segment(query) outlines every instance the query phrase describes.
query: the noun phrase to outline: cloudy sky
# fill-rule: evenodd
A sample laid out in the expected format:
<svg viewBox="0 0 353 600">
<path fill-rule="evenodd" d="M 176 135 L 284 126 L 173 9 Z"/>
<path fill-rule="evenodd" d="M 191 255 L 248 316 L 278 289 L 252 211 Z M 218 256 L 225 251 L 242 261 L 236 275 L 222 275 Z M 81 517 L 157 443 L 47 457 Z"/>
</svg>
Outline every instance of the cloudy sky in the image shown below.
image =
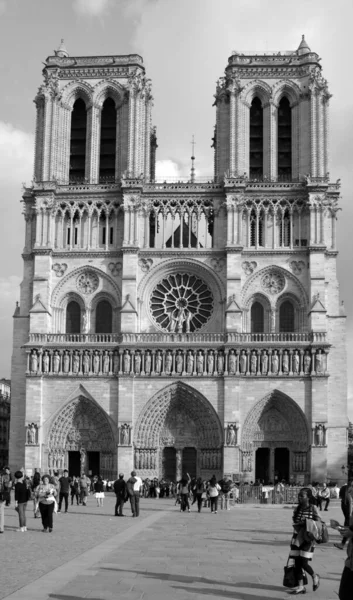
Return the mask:
<svg viewBox="0 0 353 600">
<path fill-rule="evenodd" d="M 12 339 L 12 316 L 18 295 L 22 271 L 23 221 L 20 202 L 22 182 L 30 183 L 32 175 L 35 107 L 32 101 L 41 82 L 42 62 L 64 38 L 70 55 L 86 55 L 138 53 L 143 56 L 148 75 L 153 81 L 154 106 L 153 119 L 158 131 L 158 155 L 160 172 L 172 175 L 187 174 L 189 170 L 192 133 L 196 141 L 196 167 L 199 175 L 212 175 L 213 153 L 210 147 L 216 110 L 212 107 L 216 81 L 222 74 L 232 50 L 296 50 L 303 32 L 312 50 L 321 55 L 324 76 L 328 79 L 331 93 L 331 162 L 330 171 L 332 180 L 342 178 L 342 196 L 338 227 L 338 241 L 340 254 L 337 267 L 348 318 L 348 364 L 353 362 L 353 279 L 351 271 L 353 206 L 349 190 L 353 188 L 353 133 L 351 41 L 351 24 L 353 20 L 353 3 L 349 0 L 298 0 L 291 2 L 284 0 L 113 0 L 0 0 L 0 76 L 2 92 L 0 96 L 0 188 L 3 218 L 0 242 L 0 313 L 2 340 L 0 352 L 0 376 L 9 377 Z M 349 396 L 353 398 L 353 369 L 350 368 Z"/>
</svg>

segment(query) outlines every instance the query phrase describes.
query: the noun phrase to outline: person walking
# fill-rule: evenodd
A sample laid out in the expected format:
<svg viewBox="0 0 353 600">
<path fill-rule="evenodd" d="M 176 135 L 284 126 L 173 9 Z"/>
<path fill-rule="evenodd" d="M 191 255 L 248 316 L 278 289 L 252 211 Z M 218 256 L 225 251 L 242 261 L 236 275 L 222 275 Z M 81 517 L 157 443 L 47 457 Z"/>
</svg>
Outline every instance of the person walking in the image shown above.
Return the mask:
<svg viewBox="0 0 353 600">
<path fill-rule="evenodd" d="M 221 502 L 221 510 L 225 509 L 226 510 L 230 510 L 229 505 L 229 501 L 230 491 L 232 486 L 232 482 L 230 478 L 226 475 L 224 475 L 223 479 L 219 483 L 221 490 L 220 498 Z"/>
<path fill-rule="evenodd" d="M 194 489 L 195 499 L 193 502 L 193 505 L 196 500 L 197 504 L 198 512 L 200 513 L 201 511 L 203 498 L 206 496 L 206 487 L 204 482 L 201 477 L 198 477 L 195 483 Z"/>
<path fill-rule="evenodd" d="M 31 490 L 26 485 L 22 471 L 15 471 L 15 477 L 16 481 L 14 489 L 15 489 L 15 510 L 17 510 L 19 517 L 19 527 L 18 532 L 27 532 L 26 521 L 26 513 L 27 503 L 31 496 Z"/>
<path fill-rule="evenodd" d="M 37 518 L 39 515 L 39 510 L 38 501 L 36 497 L 35 491 L 41 481 L 41 476 L 37 468 L 36 469 L 35 467 L 34 472 L 32 479 L 32 494 L 33 506 L 34 518 Z"/>
<path fill-rule="evenodd" d="M 83 473 L 80 478 L 79 482 L 80 492 L 80 501 L 83 506 L 86 506 L 88 494 L 88 480 L 85 474 Z"/>
<path fill-rule="evenodd" d="M 76 498 L 76 502 L 78 506 L 79 504 L 79 482 L 78 477 L 74 476 L 70 482 L 71 502 L 71 507 L 74 503 L 74 498 Z"/>
<path fill-rule="evenodd" d="M 142 482 L 141 478 L 137 476 L 135 471 L 131 471 L 131 476 L 127 482 L 127 488 L 130 500 L 132 513 L 132 517 L 138 517 L 139 515 L 140 494 L 140 490 L 142 486 Z"/>
<path fill-rule="evenodd" d="M 97 506 L 99 507 L 103 507 L 104 497 L 105 497 L 104 492 L 104 483 L 101 476 L 98 476 L 97 480 L 95 481 L 94 486 L 95 497 L 97 501 Z"/>
<path fill-rule="evenodd" d="M 314 572 L 313 568 L 309 565 L 309 561 L 312 561 L 315 545 L 314 526 L 310 526 L 310 522 L 316 522 L 321 520 L 310 488 L 302 488 L 299 493 L 298 498 L 298 504 L 293 513 L 293 524 L 294 530 L 291 542 L 289 558 L 294 559 L 296 577 L 299 585 L 290 592 L 295 595 L 300 594 L 305 594 L 306 590 L 303 579 L 303 570 L 312 577 L 313 585 L 313 591 L 317 590 L 320 584 L 320 576 Z"/>
<path fill-rule="evenodd" d="M 341 487 L 339 496 L 341 500 L 341 509 L 343 513 L 344 517 L 344 528 L 349 527 L 350 520 L 353 513 L 353 480 L 351 479 L 345 484 Z M 348 539 L 343 535 L 341 543 L 335 543 L 334 546 L 339 549 L 343 550 Z"/>
<path fill-rule="evenodd" d="M 115 512 L 115 516 L 126 516 L 123 514 L 124 504 L 127 498 L 127 485 L 124 479 L 124 474 L 120 473 L 118 479 L 114 482 L 113 487 L 116 497 Z"/>
<path fill-rule="evenodd" d="M 349 527 L 342 527 L 339 531 L 343 538 L 348 539 L 349 541 L 347 549 L 347 560 L 346 558 L 344 569 L 342 573 L 341 578 L 339 590 L 339 600 L 352 600 L 353 580 L 353 516 L 352 516 L 349 523 Z"/>
<path fill-rule="evenodd" d="M 60 513 L 63 500 L 64 500 L 65 504 L 65 513 L 69 512 L 68 511 L 69 496 L 70 488 L 70 484 L 69 473 L 67 469 L 65 469 L 63 473 L 63 476 L 59 478 L 60 489 L 59 496 L 59 500 L 58 511 L 56 512 Z"/>
<path fill-rule="evenodd" d="M 0 534 L 4 533 L 5 512 L 5 496 L 4 491 L 5 493 L 4 481 L 4 477 L 3 473 L 0 472 Z"/>
<path fill-rule="evenodd" d="M 207 492 L 209 496 L 210 500 L 210 505 L 211 513 L 217 514 L 218 500 L 219 493 L 221 489 L 220 485 L 217 483 L 215 475 L 214 474 L 208 485 Z"/>
<path fill-rule="evenodd" d="M 189 474 L 190 473 L 186 473 L 178 483 L 178 491 L 180 498 L 180 511 L 186 512 L 185 511 L 187 507 L 188 511 L 189 513 L 190 511 L 189 496 L 189 485 L 191 481 L 191 478 Z"/>
<path fill-rule="evenodd" d="M 43 529 L 44 533 L 48 532 L 52 532 L 53 528 L 53 515 L 55 504 L 55 497 L 57 496 L 57 492 L 55 487 L 50 481 L 49 475 L 43 475 L 42 480 L 42 484 L 39 485 L 36 490 L 36 495 L 38 499 L 39 505 L 39 509 L 41 514 Z"/>
<path fill-rule="evenodd" d="M 318 507 L 321 512 L 322 508 L 322 503 L 325 502 L 325 506 L 324 511 L 328 511 L 328 507 L 330 503 L 330 491 L 325 482 L 324 481 L 322 489 L 318 491 L 317 501 Z"/>
<path fill-rule="evenodd" d="M 5 504 L 6 507 L 10 506 L 11 502 L 11 490 L 13 486 L 12 476 L 10 470 L 9 466 L 5 466 L 3 470 L 3 493 Z"/>
</svg>

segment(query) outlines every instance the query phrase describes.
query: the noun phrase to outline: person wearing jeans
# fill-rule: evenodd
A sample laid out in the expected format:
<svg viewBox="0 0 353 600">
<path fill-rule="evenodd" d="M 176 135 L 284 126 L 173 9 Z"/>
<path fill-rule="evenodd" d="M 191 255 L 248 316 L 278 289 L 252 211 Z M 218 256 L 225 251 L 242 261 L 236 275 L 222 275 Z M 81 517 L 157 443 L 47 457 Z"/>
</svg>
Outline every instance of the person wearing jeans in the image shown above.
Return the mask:
<svg viewBox="0 0 353 600">
<path fill-rule="evenodd" d="M 210 503 L 211 513 L 213 513 L 217 514 L 218 500 L 219 493 L 221 489 L 220 485 L 217 483 L 216 478 L 214 475 L 210 480 L 207 491 L 210 499 Z"/>
<path fill-rule="evenodd" d="M 65 513 L 69 512 L 68 511 L 68 503 L 70 488 L 70 483 L 69 474 L 67 469 L 65 469 L 63 473 L 63 475 L 59 480 L 60 486 L 59 499 L 58 512 L 61 512 L 61 508 L 63 500 L 64 500 L 65 504 Z"/>
<path fill-rule="evenodd" d="M 29 496 L 26 483 L 24 483 L 24 479 L 22 471 L 16 471 L 15 474 L 16 481 L 15 488 L 15 507 L 18 513 L 19 517 L 19 529 L 16 531 L 22 532 L 27 532 L 26 521 L 26 509 L 27 505 L 28 497 Z"/>
<path fill-rule="evenodd" d="M 139 515 L 140 494 L 140 490 L 142 486 L 142 481 L 140 477 L 136 476 L 136 472 L 132 470 L 131 476 L 127 482 L 127 486 L 128 492 L 130 499 L 131 508 L 132 512 L 132 517 L 138 517 Z"/>
</svg>

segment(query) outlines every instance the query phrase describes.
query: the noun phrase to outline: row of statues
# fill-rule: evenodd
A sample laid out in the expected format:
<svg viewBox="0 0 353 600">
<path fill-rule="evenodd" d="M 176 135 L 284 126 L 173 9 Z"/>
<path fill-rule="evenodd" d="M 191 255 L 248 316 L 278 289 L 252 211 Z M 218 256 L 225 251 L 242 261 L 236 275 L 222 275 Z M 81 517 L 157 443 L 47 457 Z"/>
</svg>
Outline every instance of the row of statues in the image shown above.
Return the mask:
<svg viewBox="0 0 353 600">
<path fill-rule="evenodd" d="M 134 465 L 136 469 L 156 469 L 157 461 L 157 449 L 146 449 L 136 448 L 134 455 Z"/>
<path fill-rule="evenodd" d="M 293 455 L 293 471 L 298 472 L 305 472 L 306 470 L 306 453 L 304 452 L 295 452 Z"/>
<path fill-rule="evenodd" d="M 34 349 L 28 353 L 27 373 L 38 374 L 60 374 L 129 375 L 218 375 L 222 374 L 231 375 L 307 375 L 311 374 L 325 375 L 327 368 L 327 357 L 325 351 L 320 348 L 316 350 L 279 350 L 275 349 L 239 350 L 180 350 L 121 350 L 117 351 L 103 350 L 58 350 L 41 352 Z"/>
</svg>

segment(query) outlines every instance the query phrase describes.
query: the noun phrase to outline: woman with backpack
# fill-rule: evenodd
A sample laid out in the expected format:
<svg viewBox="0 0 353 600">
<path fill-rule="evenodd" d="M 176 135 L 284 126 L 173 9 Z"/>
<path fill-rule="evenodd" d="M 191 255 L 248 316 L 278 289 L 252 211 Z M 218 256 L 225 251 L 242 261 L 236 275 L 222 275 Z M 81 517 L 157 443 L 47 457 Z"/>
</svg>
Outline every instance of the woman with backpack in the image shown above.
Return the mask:
<svg viewBox="0 0 353 600">
<path fill-rule="evenodd" d="M 315 542 L 315 536 L 314 534 L 315 526 L 313 522 L 321 521 L 312 492 L 311 488 L 302 488 L 299 493 L 298 498 L 298 504 L 293 513 L 293 524 L 294 530 L 290 548 L 289 559 L 294 559 L 295 573 L 298 584 L 291 593 L 295 595 L 300 594 L 305 594 L 306 590 L 304 583 L 303 572 L 307 573 L 312 577 L 313 585 L 313 591 L 318 590 L 320 583 L 320 578 L 309 564 L 313 557 Z"/>
</svg>

